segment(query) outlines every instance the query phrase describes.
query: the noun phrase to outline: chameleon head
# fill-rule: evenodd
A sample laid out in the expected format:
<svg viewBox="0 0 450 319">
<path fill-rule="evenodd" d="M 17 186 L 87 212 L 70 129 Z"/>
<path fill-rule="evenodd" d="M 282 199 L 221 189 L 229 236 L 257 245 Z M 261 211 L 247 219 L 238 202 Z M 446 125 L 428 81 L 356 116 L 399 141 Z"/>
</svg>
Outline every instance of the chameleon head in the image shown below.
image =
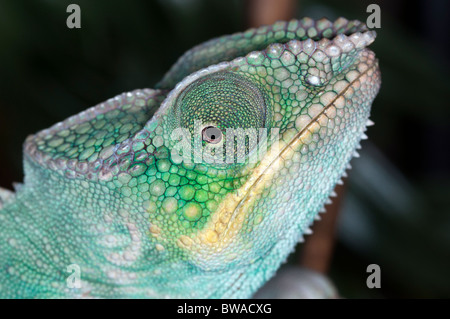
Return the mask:
<svg viewBox="0 0 450 319">
<path fill-rule="evenodd" d="M 165 267 L 175 260 L 191 270 L 179 271 L 180 277 L 201 271 L 222 272 L 233 269 L 245 274 L 255 267 L 263 269 L 258 285 L 273 273 L 305 232 L 341 177 L 364 133 L 372 102 L 380 86 L 380 76 L 376 57 L 367 47 L 375 38 L 375 32 L 367 30 L 365 24 L 340 18 L 334 22 L 323 19 L 316 21 L 306 18 L 276 24 L 212 40 L 186 52 L 159 83 L 158 90 L 139 90 L 119 96 L 65 121 L 28 139 L 26 146 L 27 160 L 57 173 L 75 185 L 86 184 L 86 196 L 91 198 L 90 204 L 100 215 L 107 211 L 117 223 L 123 222 L 124 217 L 138 239 L 140 246 L 132 251 L 131 263 Z M 119 254 L 117 263 L 127 263 L 127 255 Z M 95 189 L 102 189 L 102 196 L 91 196 Z M 109 256 L 110 251 L 107 247 L 99 253 Z"/>
<path fill-rule="evenodd" d="M 177 158 L 183 166 L 198 173 L 208 181 L 204 184 L 195 184 L 199 192 L 205 191 L 205 205 L 193 198 L 200 219 L 206 219 L 199 227 L 186 227 L 191 231 L 179 237 L 178 245 L 190 253 L 190 260 L 198 266 L 209 270 L 253 264 L 272 254 L 287 254 L 309 226 L 326 201 L 344 172 L 349 161 L 364 134 L 371 104 L 379 89 L 380 79 L 377 60 L 367 46 L 374 41 L 376 34 L 357 21 L 338 20 L 333 23 L 324 19 L 317 21 L 305 18 L 299 21 L 283 22 L 231 36 L 237 40 L 227 58 L 235 58 L 193 72 L 204 59 L 210 63 L 210 52 L 216 52 L 220 43 L 214 40 L 186 53 L 167 74 L 159 86 L 163 87 L 187 74 L 169 94 L 156 116 L 161 118 L 167 148 L 172 150 L 172 158 Z M 213 127 L 221 137 L 219 143 L 211 142 L 200 133 Z M 274 257 L 270 262 L 279 263 L 283 258 Z M 246 52 L 239 52 L 239 44 L 245 48 Z"/>
</svg>

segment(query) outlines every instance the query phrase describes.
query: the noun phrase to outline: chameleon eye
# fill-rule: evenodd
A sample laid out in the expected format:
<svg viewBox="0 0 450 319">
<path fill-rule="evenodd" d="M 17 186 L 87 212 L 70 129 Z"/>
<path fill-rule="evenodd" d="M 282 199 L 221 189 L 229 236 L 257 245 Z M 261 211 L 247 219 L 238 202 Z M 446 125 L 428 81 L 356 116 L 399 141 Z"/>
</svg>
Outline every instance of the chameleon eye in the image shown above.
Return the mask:
<svg viewBox="0 0 450 319">
<path fill-rule="evenodd" d="M 201 129 L 217 135 L 217 130 L 227 128 L 262 128 L 266 126 L 266 121 L 268 116 L 266 101 L 262 92 L 258 86 L 249 79 L 239 75 L 231 73 L 218 73 L 211 74 L 197 80 L 186 87 L 176 100 L 173 111 L 174 113 L 173 117 L 178 123 L 178 127 L 188 128 L 193 131 L 196 119 L 201 125 L 208 125 Z M 215 130 L 211 130 L 210 127 L 215 127 Z M 222 132 L 224 136 L 227 132 Z"/>
<path fill-rule="evenodd" d="M 180 128 L 184 129 L 186 141 L 191 141 L 189 147 L 193 155 L 197 160 L 209 156 L 208 163 L 220 166 L 225 163 L 244 163 L 250 154 L 256 150 L 259 136 L 264 129 L 270 129 L 272 116 L 271 109 L 271 104 L 267 97 L 266 92 L 260 85 L 251 78 L 230 72 L 216 72 L 199 78 L 184 87 L 173 102 L 169 115 L 169 123 L 172 130 Z"/>
<path fill-rule="evenodd" d="M 212 144 L 216 144 L 220 142 L 221 141 L 223 136 L 221 130 L 218 128 L 214 126 L 206 126 L 202 131 L 202 139 L 207 142 Z"/>
</svg>

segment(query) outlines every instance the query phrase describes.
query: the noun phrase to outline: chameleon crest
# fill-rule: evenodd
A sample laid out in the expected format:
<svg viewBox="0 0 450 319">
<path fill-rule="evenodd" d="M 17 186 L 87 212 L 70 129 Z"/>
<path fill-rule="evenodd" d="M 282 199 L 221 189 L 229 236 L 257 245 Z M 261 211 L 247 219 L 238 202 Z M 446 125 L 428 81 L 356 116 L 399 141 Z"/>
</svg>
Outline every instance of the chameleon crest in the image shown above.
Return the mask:
<svg viewBox="0 0 450 319">
<path fill-rule="evenodd" d="M 25 182 L 14 192 L 0 191 L 0 296 L 13 298 L 80 297 L 120 297 L 143 298 L 177 297 L 196 298 L 249 297 L 272 276 L 310 226 L 339 181 L 364 134 L 372 102 L 380 87 L 380 75 L 375 54 L 366 47 L 375 40 L 375 33 L 359 22 L 341 18 L 333 22 L 306 18 L 262 27 L 208 41 L 186 52 L 168 72 L 154 89 L 144 89 L 122 94 L 29 137 L 24 146 Z M 78 283 L 73 284 L 69 268 L 79 271 Z"/>
</svg>

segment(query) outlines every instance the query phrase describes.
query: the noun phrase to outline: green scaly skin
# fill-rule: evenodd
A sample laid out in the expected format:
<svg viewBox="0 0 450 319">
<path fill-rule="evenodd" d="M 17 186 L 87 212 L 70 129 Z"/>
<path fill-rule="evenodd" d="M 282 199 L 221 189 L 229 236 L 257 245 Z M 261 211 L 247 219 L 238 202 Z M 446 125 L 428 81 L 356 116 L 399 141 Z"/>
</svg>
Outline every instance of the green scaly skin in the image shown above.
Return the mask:
<svg viewBox="0 0 450 319">
<path fill-rule="evenodd" d="M 0 297 L 15 298 L 79 297 L 104 298 L 131 297 L 248 298 L 271 277 L 305 233 L 330 196 L 364 135 L 372 102 L 380 87 L 380 75 L 374 53 L 366 48 L 375 39 L 375 33 L 359 22 L 340 18 L 334 22 L 305 18 L 262 27 L 208 41 L 186 52 L 164 77 L 155 90 L 145 89 L 122 94 L 28 138 L 24 146 L 25 182 L 12 193 L 0 190 Z M 238 162 L 232 147 L 233 163 L 220 163 L 203 160 L 189 163 L 199 150 L 211 150 L 214 144 L 189 138 L 199 132 L 194 120 L 214 125 L 223 132 L 223 144 L 228 145 L 226 128 L 268 129 L 267 152 L 256 161 Z M 81 288 L 69 288 L 67 266 L 77 264 L 81 270 Z M 247 141 L 244 150 L 249 154 L 254 152 L 254 145 Z M 173 131 L 180 127 L 185 129 L 178 138 L 173 138 Z M 193 154 L 179 149 L 179 145 L 196 149 Z M 214 156 L 219 159 L 226 154 L 217 151 Z"/>
</svg>

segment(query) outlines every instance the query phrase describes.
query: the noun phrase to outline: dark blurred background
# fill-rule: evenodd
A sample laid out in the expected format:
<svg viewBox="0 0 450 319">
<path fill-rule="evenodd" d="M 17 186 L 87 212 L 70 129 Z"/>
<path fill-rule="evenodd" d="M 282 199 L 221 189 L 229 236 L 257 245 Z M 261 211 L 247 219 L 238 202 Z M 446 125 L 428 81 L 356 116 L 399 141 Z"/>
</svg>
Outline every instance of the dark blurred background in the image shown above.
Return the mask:
<svg viewBox="0 0 450 319">
<path fill-rule="evenodd" d="M 377 124 L 368 130 L 369 140 L 362 143 L 361 157 L 352 161 L 353 169 L 349 174 L 338 219 L 338 229 L 329 275 L 344 297 L 381 298 L 450 298 L 450 140 L 450 66 L 449 57 L 450 25 L 448 21 L 450 2 L 444 0 L 386 1 L 291 1 L 290 17 L 335 18 L 340 16 L 367 21 L 366 7 L 372 2 L 381 6 L 381 24 L 376 42 L 371 46 L 379 58 L 382 75 L 382 88 L 373 105 L 372 120 Z M 0 186 L 12 189 L 12 183 L 22 181 L 22 144 L 27 136 L 122 92 L 153 86 L 184 51 L 210 38 L 244 30 L 259 21 L 253 16 L 261 1 L 178 0 L 140 1 L 45 0 L 15 1 L 1 0 L 0 9 Z M 366 266 L 372 262 L 381 266 L 381 289 L 367 289 L 366 284 Z M 81 29 L 68 29 L 66 8 L 71 2 L 81 6 Z M 289 258 L 295 264 L 298 253 Z"/>
</svg>

